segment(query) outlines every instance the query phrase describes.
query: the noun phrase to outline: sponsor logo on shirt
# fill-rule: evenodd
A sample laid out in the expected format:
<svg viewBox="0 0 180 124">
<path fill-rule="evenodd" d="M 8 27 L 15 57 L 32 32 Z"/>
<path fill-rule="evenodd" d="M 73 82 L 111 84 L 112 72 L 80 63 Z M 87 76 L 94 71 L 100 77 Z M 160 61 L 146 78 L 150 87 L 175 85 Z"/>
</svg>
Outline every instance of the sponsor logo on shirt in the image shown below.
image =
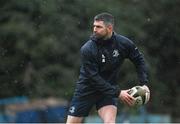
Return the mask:
<svg viewBox="0 0 180 124">
<path fill-rule="evenodd" d="M 119 52 L 116 48 L 113 52 L 113 57 L 118 57 L 119 56 Z"/>
<path fill-rule="evenodd" d="M 102 54 L 102 63 L 105 63 L 105 56 L 106 55 Z"/>
</svg>

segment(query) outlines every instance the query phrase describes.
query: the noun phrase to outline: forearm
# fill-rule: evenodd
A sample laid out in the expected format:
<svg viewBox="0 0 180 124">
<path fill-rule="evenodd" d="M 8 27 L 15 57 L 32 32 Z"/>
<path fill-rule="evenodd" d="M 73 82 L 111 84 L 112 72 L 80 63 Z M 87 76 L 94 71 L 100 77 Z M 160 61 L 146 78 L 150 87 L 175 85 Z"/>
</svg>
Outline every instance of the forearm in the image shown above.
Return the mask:
<svg viewBox="0 0 180 124">
<path fill-rule="evenodd" d="M 139 79 L 140 85 L 147 85 L 148 81 L 148 75 L 147 66 L 146 66 L 144 58 L 142 54 L 138 54 L 135 58 L 131 59 L 135 66 L 137 71 L 138 79 Z"/>
</svg>

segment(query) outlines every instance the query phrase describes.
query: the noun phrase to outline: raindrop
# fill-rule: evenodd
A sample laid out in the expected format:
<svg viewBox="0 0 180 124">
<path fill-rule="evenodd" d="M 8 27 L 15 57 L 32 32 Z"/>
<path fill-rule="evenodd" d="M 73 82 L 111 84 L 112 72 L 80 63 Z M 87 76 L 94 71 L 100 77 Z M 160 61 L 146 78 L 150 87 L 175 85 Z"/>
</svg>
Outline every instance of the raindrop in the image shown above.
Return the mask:
<svg viewBox="0 0 180 124">
<path fill-rule="evenodd" d="M 9 74 L 9 70 L 4 71 L 8 74 Z"/>
<path fill-rule="evenodd" d="M 43 17 L 40 15 L 39 14 L 38 19 L 41 19 Z"/>
<path fill-rule="evenodd" d="M 147 18 L 147 21 L 150 22 L 152 20 L 149 18 Z"/>
<path fill-rule="evenodd" d="M 43 2 L 43 4 L 47 4 L 47 1 L 45 0 Z"/>
<path fill-rule="evenodd" d="M 14 80 L 14 83 L 17 84 L 19 82 L 16 80 Z"/>
</svg>

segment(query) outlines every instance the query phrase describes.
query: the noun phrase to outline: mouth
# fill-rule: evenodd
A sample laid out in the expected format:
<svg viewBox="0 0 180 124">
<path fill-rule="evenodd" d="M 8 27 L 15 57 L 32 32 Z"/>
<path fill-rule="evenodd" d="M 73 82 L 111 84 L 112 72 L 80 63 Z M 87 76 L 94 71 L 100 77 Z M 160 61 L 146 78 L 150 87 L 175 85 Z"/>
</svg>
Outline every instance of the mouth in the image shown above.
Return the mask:
<svg viewBox="0 0 180 124">
<path fill-rule="evenodd" d="M 94 36 L 98 38 L 99 37 L 101 36 L 99 34 L 94 32 L 93 35 Z"/>
<path fill-rule="evenodd" d="M 93 35 L 95 38 L 99 40 L 103 38 L 102 36 L 96 33 L 93 33 Z"/>
</svg>

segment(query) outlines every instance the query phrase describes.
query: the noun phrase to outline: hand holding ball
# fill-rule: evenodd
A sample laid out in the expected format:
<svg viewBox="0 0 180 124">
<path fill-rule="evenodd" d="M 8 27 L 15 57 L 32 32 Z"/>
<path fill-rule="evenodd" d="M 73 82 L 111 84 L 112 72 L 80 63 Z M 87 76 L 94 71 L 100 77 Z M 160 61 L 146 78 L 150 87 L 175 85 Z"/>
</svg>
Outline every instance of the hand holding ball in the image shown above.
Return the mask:
<svg viewBox="0 0 180 124">
<path fill-rule="evenodd" d="M 136 86 L 131 88 L 128 92 L 128 94 L 129 94 L 133 97 L 135 98 L 135 102 L 133 106 L 137 107 L 145 104 L 149 101 L 150 96 L 150 92 L 148 87 L 144 85 L 145 86 Z"/>
</svg>

